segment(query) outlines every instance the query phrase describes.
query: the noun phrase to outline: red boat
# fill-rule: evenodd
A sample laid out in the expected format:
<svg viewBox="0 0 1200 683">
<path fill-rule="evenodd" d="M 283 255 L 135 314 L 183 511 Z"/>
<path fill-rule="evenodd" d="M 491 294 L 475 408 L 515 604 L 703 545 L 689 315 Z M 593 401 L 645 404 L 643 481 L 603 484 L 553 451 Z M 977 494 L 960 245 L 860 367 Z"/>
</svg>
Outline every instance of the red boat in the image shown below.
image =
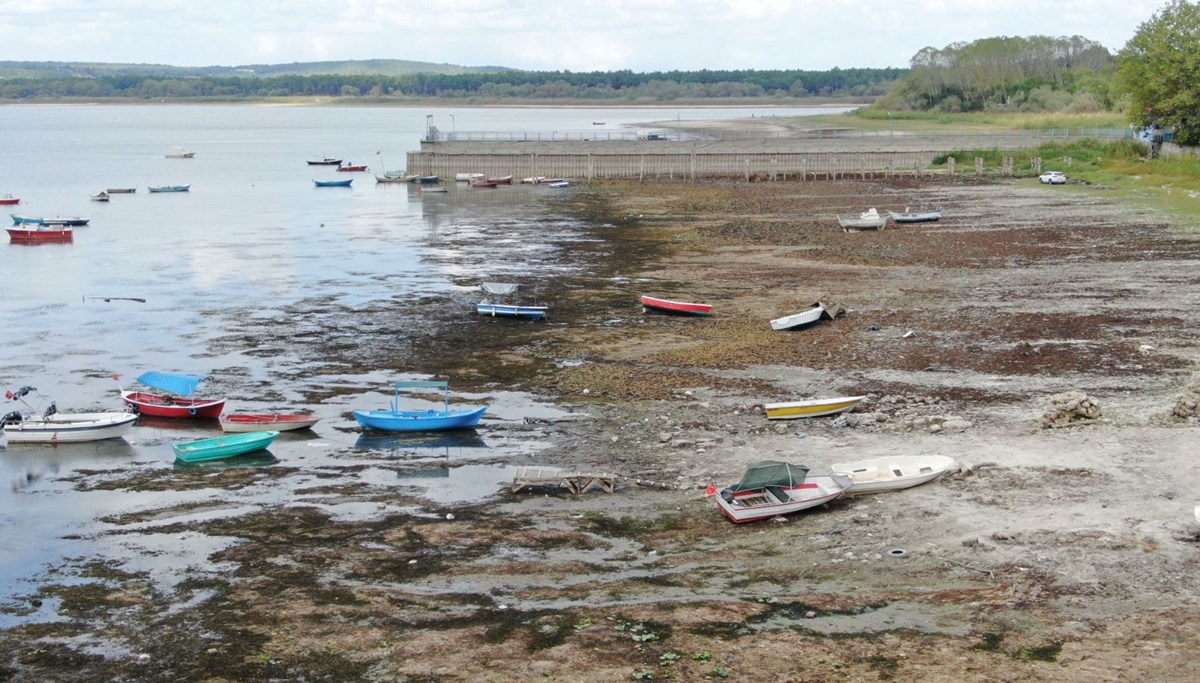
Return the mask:
<svg viewBox="0 0 1200 683">
<path fill-rule="evenodd" d="M 235 433 L 266 431 L 284 431 L 308 429 L 319 421 L 318 417 L 307 414 L 292 414 L 270 413 L 261 414 L 241 413 L 232 413 L 221 417 L 221 427 L 224 432 Z"/>
<path fill-rule="evenodd" d="M 692 302 L 682 302 L 669 300 L 643 295 L 640 299 L 645 312 L 653 312 L 699 316 L 707 316 L 711 314 L 712 306 L 708 304 Z"/>
<path fill-rule="evenodd" d="M 122 398 L 135 412 L 151 416 L 181 418 L 219 418 L 225 405 L 225 399 L 188 398 L 133 391 L 121 391 Z"/>
<path fill-rule="evenodd" d="M 497 185 L 504 184 L 511 185 L 513 182 L 513 175 L 508 175 L 506 176 L 486 176 L 484 180 L 485 182 L 494 183 Z"/>
<path fill-rule="evenodd" d="M 18 205 L 21 201 L 19 197 L 14 197 L 11 195 L 6 195 L 0 199 L 0 205 Z"/>
<path fill-rule="evenodd" d="M 337 172 L 365 172 L 369 169 L 367 165 L 342 165 L 337 168 Z"/>
<path fill-rule="evenodd" d="M 6 228 L 12 243 L 60 243 L 73 242 L 73 228 L 60 226 L 50 227 L 42 225 L 29 224 L 21 227 Z"/>
</svg>

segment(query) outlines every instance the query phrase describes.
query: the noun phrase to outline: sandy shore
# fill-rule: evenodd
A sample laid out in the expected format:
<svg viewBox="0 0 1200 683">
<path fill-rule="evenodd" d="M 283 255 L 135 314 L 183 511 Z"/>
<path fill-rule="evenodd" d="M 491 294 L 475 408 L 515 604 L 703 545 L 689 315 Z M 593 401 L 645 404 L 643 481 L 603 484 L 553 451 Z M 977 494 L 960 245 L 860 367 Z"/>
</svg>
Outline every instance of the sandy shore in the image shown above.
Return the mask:
<svg viewBox="0 0 1200 683">
<path fill-rule="evenodd" d="M 1200 583 L 1196 420 L 1170 415 L 1200 360 L 1196 231 L 1167 217 L 1112 202 L 1102 188 L 944 178 L 933 181 L 607 185 L 584 189 L 562 207 L 603 219 L 608 253 L 647 252 L 638 271 L 567 284 L 552 294 L 563 323 L 536 329 L 523 345 L 464 357 L 484 381 L 501 366 L 530 367 L 521 387 L 555 399 L 578 419 L 500 427 L 490 436 L 543 442 L 538 463 L 626 476 L 613 494 L 537 489 L 450 511 L 377 490 L 338 490 L 342 498 L 381 506 L 376 519 L 346 523 L 303 504 L 235 520 L 190 523 L 184 528 L 241 540 L 211 559 L 231 569 L 165 596 L 148 591 L 144 577 L 113 572 L 102 589 L 55 589 L 73 608 L 70 621 L 4 631 L 0 680 L 171 680 L 608 681 L 648 680 L 1057 681 L 1188 680 L 1196 677 Z M 724 520 L 703 487 L 728 485 L 756 460 L 782 459 L 825 472 L 831 463 L 897 454 L 940 454 L 957 458 L 963 471 L 909 491 L 850 498 L 779 520 L 737 525 Z M 845 417 L 775 423 L 763 419 L 762 403 L 858 393 L 870 397 Z M 834 215 L 940 203 L 944 220 L 849 235 L 837 228 Z M 626 314 L 630 292 L 713 303 L 708 319 Z M 1041 428 L 1052 395 L 1078 391 L 1097 399 L 1102 416 L 1063 428 Z M 846 306 L 847 315 L 800 332 L 773 332 L 766 322 L 820 300 Z M 204 485 L 237 488 L 248 475 L 230 471 L 207 477 Z"/>
</svg>

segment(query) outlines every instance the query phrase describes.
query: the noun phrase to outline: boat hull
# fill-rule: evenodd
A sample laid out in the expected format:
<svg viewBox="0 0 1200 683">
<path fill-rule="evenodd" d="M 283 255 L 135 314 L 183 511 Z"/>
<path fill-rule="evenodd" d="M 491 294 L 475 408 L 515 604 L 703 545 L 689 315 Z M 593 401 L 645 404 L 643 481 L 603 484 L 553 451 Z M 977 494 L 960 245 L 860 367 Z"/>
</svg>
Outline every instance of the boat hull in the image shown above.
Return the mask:
<svg viewBox="0 0 1200 683">
<path fill-rule="evenodd" d="M 10 443 L 80 443 L 121 437 L 137 422 L 138 416 L 132 413 L 57 413 L 47 418 L 28 419 L 19 423 L 5 425 L 3 431 Z"/>
<path fill-rule="evenodd" d="M 147 188 L 148 192 L 155 193 L 165 193 L 186 192 L 190 192 L 190 185 L 179 185 L 177 186 L 151 186 Z"/>
<path fill-rule="evenodd" d="M 269 413 L 261 414 L 230 413 L 221 417 L 221 429 L 227 433 L 244 433 L 270 431 L 289 431 L 309 429 L 321 419 L 310 415 Z"/>
<path fill-rule="evenodd" d="M 957 462 L 952 458 L 945 456 L 894 456 L 889 457 L 842 463 L 836 463 L 830 466 L 833 472 L 850 476 L 853 482 L 846 495 L 854 495 L 902 490 L 932 481 L 957 468 Z"/>
<path fill-rule="evenodd" d="M 311 160 L 307 160 L 307 164 L 311 166 L 341 166 L 343 159 L 323 158 L 324 159 Z"/>
<path fill-rule="evenodd" d="M 667 314 L 698 316 L 706 316 L 711 315 L 712 305 L 703 303 L 674 301 L 643 295 L 640 300 L 645 312 L 669 313 Z"/>
<path fill-rule="evenodd" d="M 192 463 L 226 459 L 265 449 L 278 437 L 279 431 L 260 432 L 237 434 L 178 444 L 174 444 L 172 448 L 178 461 L 186 463 Z"/>
<path fill-rule="evenodd" d="M 767 419 L 793 419 L 824 416 L 837 414 L 851 410 L 866 397 L 862 396 L 855 396 L 780 403 L 766 404 L 764 408 Z"/>
<path fill-rule="evenodd" d="M 188 398 L 168 396 L 144 392 L 125 391 L 121 393 L 123 401 L 135 412 L 150 416 L 189 419 L 212 419 L 220 416 L 225 404 L 225 399 Z"/>
<path fill-rule="evenodd" d="M 32 228 L 28 229 L 18 228 L 6 228 L 11 242 L 24 243 L 64 243 L 73 241 L 73 229 L 69 227 L 63 228 Z"/>
<path fill-rule="evenodd" d="M 911 212 L 901 213 L 888 211 L 888 213 L 893 220 L 898 223 L 909 223 L 932 222 L 940 220 L 942 216 L 941 211 L 937 211 L 919 212 Z"/>
<path fill-rule="evenodd" d="M 817 322 L 823 314 L 825 309 L 821 306 L 817 306 L 805 311 L 799 313 L 771 320 L 770 324 L 773 330 L 787 330 L 799 328 Z"/>
<path fill-rule="evenodd" d="M 353 179 L 347 179 L 345 180 L 321 181 L 315 180 L 313 181 L 316 187 L 350 187 Z"/>
<path fill-rule="evenodd" d="M 483 303 L 478 303 L 477 308 L 477 314 L 495 317 L 503 317 L 540 320 L 546 317 L 548 307 L 542 306 L 525 306 Z"/>
<path fill-rule="evenodd" d="M 476 426 L 488 408 L 484 407 L 451 411 L 430 410 L 420 411 L 398 411 L 388 410 L 366 411 L 353 411 L 354 418 L 364 428 L 382 431 L 434 431 L 470 428 Z"/>
<path fill-rule="evenodd" d="M 825 476 L 809 476 L 802 483 L 789 487 L 770 486 L 759 489 L 751 489 L 734 493 L 726 488 L 717 495 L 717 503 L 723 514 L 732 521 L 739 523 L 755 521 L 794 513 L 830 502 L 843 496 L 850 484 L 849 478 L 839 475 Z"/>
</svg>

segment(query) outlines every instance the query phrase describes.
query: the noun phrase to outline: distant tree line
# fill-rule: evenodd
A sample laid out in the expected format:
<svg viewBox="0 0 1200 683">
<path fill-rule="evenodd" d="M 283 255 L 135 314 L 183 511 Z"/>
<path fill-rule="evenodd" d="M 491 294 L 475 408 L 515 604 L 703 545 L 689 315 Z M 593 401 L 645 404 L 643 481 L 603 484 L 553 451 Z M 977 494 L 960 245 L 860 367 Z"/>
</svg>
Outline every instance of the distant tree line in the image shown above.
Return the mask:
<svg viewBox="0 0 1200 683">
<path fill-rule="evenodd" d="M 92 77 L 13 78 L 0 80 L 0 98 L 12 100 L 66 98 L 256 98 L 302 96 L 398 97 L 564 99 L 643 99 L 668 100 L 679 99 L 832 96 L 878 97 L 884 94 L 907 70 L 895 68 L 833 69 L 826 71 L 794 70 L 712 70 L 639 73 L 627 70 L 604 72 L 569 72 L 504 71 L 493 73 L 434 74 L 420 73 L 394 76 L 334 74 L 328 75 L 163 77 L 138 75 L 119 75 Z"/>
</svg>

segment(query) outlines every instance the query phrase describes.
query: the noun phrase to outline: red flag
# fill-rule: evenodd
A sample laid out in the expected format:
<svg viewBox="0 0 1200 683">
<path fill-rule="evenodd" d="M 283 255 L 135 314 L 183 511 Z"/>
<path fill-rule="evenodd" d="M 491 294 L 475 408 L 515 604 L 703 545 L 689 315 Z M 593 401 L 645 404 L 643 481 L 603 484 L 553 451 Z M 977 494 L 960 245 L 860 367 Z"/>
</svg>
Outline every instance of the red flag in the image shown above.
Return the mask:
<svg viewBox="0 0 1200 683">
<path fill-rule="evenodd" d="M 705 493 L 706 497 L 710 497 L 716 494 L 715 484 L 710 483 L 706 489 Z"/>
</svg>

